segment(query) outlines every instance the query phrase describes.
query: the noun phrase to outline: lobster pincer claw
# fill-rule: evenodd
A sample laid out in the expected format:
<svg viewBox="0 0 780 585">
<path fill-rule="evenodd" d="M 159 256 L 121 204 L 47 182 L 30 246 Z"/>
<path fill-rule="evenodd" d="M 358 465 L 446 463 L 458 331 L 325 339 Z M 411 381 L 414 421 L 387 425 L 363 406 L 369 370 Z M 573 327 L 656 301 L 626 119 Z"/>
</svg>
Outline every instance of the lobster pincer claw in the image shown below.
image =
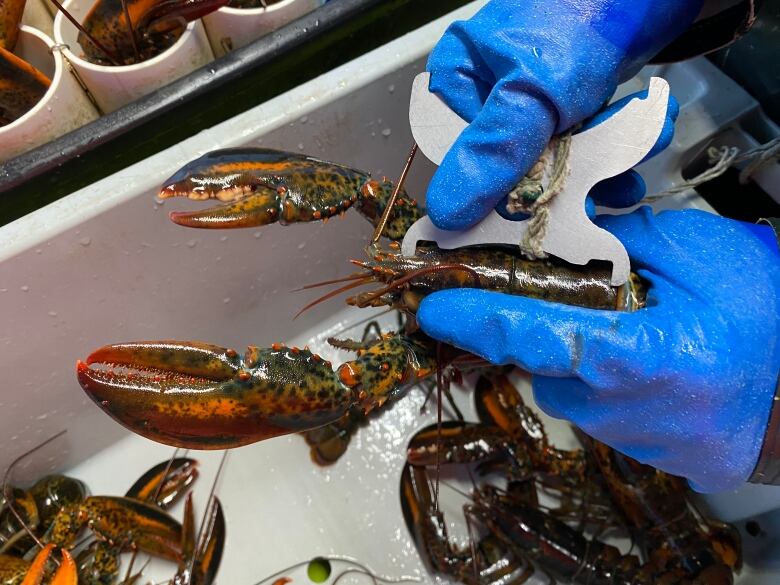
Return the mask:
<svg viewBox="0 0 780 585">
<path fill-rule="evenodd" d="M 164 444 L 190 449 L 220 449 L 237 447 L 280 435 L 312 429 L 338 420 L 357 400 L 355 392 L 343 384 L 328 362 L 308 350 L 275 345 L 270 348 L 249 347 L 242 358 L 233 350 L 198 342 L 157 341 L 128 343 L 106 346 L 92 353 L 86 361 L 77 363 L 77 376 L 81 385 L 93 401 L 115 420 L 135 433 Z"/>
<path fill-rule="evenodd" d="M 366 172 L 300 154 L 261 148 L 238 148 L 213 151 L 185 165 L 164 183 L 159 193 L 159 198 L 184 197 L 194 200 L 215 200 L 221 204 L 202 210 L 189 212 L 175 211 L 169 214 L 172 222 L 189 227 L 218 229 L 223 228 L 257 227 L 275 223 L 286 224 L 324 220 L 343 213 L 353 206 L 374 225 L 378 223 L 394 189 L 394 185 L 388 180 L 376 181 Z M 395 203 L 397 210 L 386 228 L 385 235 L 398 240 L 420 215 L 416 202 L 407 199 L 404 192 Z"/>
</svg>

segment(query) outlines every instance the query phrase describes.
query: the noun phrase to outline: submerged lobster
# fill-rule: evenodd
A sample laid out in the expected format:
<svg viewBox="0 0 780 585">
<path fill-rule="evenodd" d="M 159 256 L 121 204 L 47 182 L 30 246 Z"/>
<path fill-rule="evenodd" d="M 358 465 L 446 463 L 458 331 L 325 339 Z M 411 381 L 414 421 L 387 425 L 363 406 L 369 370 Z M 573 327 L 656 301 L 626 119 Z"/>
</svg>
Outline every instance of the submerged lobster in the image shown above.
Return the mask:
<svg viewBox="0 0 780 585">
<path fill-rule="evenodd" d="M 504 374 L 479 379 L 475 396 L 482 424 L 452 423 L 439 435 L 435 426 L 419 431 L 409 442 L 408 460 L 401 477 L 401 501 L 405 519 L 419 551 L 430 570 L 472 585 L 525 581 L 537 567 L 553 577 L 576 583 L 597 585 L 632 584 L 727 585 L 733 583 L 733 572 L 741 567 L 739 534 L 733 527 L 701 517 L 689 501 L 684 481 L 632 460 L 591 439 L 585 440 L 586 450 L 560 451 L 550 446 L 542 424 Z M 468 548 L 457 548 L 448 538 L 445 520 L 435 503 L 426 466 L 480 463 L 478 470 L 500 471 L 509 484 L 504 490 L 489 483 L 476 485 L 463 511 L 468 521 L 486 529 L 488 536 Z M 598 529 L 598 533 L 627 526 L 633 538 L 639 540 L 643 561 L 595 538 L 588 539 L 581 528 Z M 561 507 L 542 510 L 536 492 L 542 489 L 547 496 L 557 493 Z M 600 507 L 611 498 L 616 509 Z M 578 520 L 576 530 L 569 522 Z"/>
<path fill-rule="evenodd" d="M 49 78 L 30 64 L 17 56 L 13 52 L 17 42 L 19 27 L 25 7 L 25 0 L 0 0 L 0 127 L 11 123 L 22 116 L 33 107 L 44 95 L 49 87 L 51 82 Z"/>
<path fill-rule="evenodd" d="M 410 325 L 408 332 L 388 336 L 359 349 L 357 360 L 344 363 L 334 372 L 330 364 L 308 350 L 275 345 L 269 348 L 249 347 L 242 358 L 235 350 L 204 343 L 170 341 L 126 343 L 102 347 L 76 366 L 79 382 L 93 400 L 112 417 L 135 432 L 159 442 L 187 448 L 216 449 L 235 447 L 288 433 L 311 430 L 337 421 L 357 407 L 366 413 L 400 394 L 405 387 L 436 371 L 436 344 Z M 263 149 L 232 149 L 207 154 L 178 171 L 161 189 L 162 197 L 183 196 L 198 200 L 215 199 L 223 203 L 206 211 L 170 214 L 174 222 L 193 227 L 242 227 L 327 219 L 353 206 L 376 225 L 388 202 L 393 186 L 388 180 L 374 181 L 367 173 L 305 156 Z M 413 314 L 420 297 L 434 290 L 465 286 L 482 288 L 604 309 L 631 310 L 642 305 L 644 292 L 638 277 L 618 289 L 610 286 L 608 267 L 573 267 L 557 261 L 530 262 L 511 250 L 491 249 L 440 250 L 421 245 L 416 256 L 407 259 L 396 252 L 376 250 L 368 260 L 355 262 L 365 270 L 349 277 L 345 289 L 375 281 L 386 282 L 385 288 L 347 300 L 355 305 L 388 305 Z M 393 210 L 386 234 L 392 239 L 399 239 L 420 214 L 417 204 L 402 193 Z"/>
</svg>

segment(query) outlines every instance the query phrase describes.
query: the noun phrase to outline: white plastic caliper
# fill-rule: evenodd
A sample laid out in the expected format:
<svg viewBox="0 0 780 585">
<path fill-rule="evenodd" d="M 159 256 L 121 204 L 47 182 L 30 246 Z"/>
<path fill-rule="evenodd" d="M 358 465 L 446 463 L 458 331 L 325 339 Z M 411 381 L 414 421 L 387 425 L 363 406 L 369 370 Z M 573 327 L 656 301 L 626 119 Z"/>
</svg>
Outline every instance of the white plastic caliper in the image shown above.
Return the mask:
<svg viewBox="0 0 780 585">
<path fill-rule="evenodd" d="M 562 190 L 549 204 L 549 219 L 546 232 L 541 244 L 545 252 L 576 265 L 584 265 L 593 259 L 612 263 L 611 285 L 618 286 L 628 281 L 630 270 L 629 259 L 625 248 L 617 238 L 591 221 L 585 213 L 585 199 L 590 189 L 600 181 L 617 175 L 635 166 L 646 156 L 656 142 L 664 126 L 669 94 L 669 84 L 662 78 L 651 77 L 647 97 L 632 99 L 614 115 L 596 126 L 572 136 L 568 161 L 569 171 Z M 468 124 L 448 107 L 439 97 L 429 91 L 429 72 L 418 74 L 413 83 L 409 114 L 412 133 L 421 151 L 435 164 L 440 164 L 448 150 Z M 434 241 L 442 250 L 482 244 L 499 244 L 520 245 L 530 220 L 514 221 L 505 219 L 494 210 L 484 220 L 464 231 L 442 230 L 434 226 L 428 216 L 424 216 L 411 226 L 402 242 L 402 255 L 413 256 L 419 241 Z"/>
</svg>

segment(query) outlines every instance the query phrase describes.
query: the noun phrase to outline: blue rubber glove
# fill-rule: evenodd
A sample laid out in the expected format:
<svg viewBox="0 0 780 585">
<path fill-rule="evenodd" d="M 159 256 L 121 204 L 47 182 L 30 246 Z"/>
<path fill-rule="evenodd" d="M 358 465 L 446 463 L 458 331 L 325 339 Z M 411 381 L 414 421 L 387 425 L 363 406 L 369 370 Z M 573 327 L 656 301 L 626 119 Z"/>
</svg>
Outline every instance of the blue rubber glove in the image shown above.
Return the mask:
<svg viewBox="0 0 780 585">
<path fill-rule="evenodd" d="M 599 111 L 621 81 L 630 77 L 657 52 L 688 27 L 699 11 L 702 0 L 492 0 L 470 20 L 457 22 L 450 26 L 431 54 L 427 65 L 431 75 L 430 88 L 470 124 L 444 158 L 427 191 L 427 212 L 437 226 L 444 229 L 464 229 L 484 217 L 520 180 L 540 155 L 553 133 L 561 132 Z"/>
<path fill-rule="evenodd" d="M 417 319 L 426 334 L 467 350 L 498 364 L 513 363 L 534 374 L 532 382 L 537 405 L 552 416 L 569 420 L 594 437 L 628 455 L 662 470 L 689 478 L 695 490 L 710 492 L 733 489 L 748 479 L 755 466 L 766 430 L 780 364 L 780 253 L 766 226 L 751 226 L 695 210 L 661 212 L 655 217 L 647 206 L 624 216 L 599 216 L 596 221 L 624 243 L 636 272 L 650 283 L 647 308 L 631 313 L 591 310 L 491 292 L 464 289 L 439 292 L 423 300 Z"/>
</svg>

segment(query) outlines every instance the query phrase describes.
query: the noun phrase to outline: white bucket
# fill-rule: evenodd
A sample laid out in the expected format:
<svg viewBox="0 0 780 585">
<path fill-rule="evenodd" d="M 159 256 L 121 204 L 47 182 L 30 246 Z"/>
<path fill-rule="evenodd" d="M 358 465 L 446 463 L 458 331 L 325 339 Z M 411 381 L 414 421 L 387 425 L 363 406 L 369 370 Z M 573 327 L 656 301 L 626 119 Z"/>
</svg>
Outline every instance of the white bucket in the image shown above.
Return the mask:
<svg viewBox="0 0 780 585">
<path fill-rule="evenodd" d="M 224 7 L 204 17 L 203 21 L 215 55 L 219 57 L 232 50 L 238 49 L 304 15 L 324 4 L 324 0 L 283 0 L 267 7 L 255 8 L 240 8 Z"/>
<path fill-rule="evenodd" d="M 113 111 L 187 74 L 213 60 L 213 55 L 202 23 L 198 21 L 190 23 L 175 44 L 165 51 L 153 58 L 134 65 L 118 66 L 108 66 L 98 65 L 81 58 L 82 51 L 77 39 L 78 29 L 60 13 L 54 19 L 54 37 L 57 42 L 68 46 L 62 51 L 70 61 L 104 113 Z M 82 21 L 93 3 L 80 0 L 70 0 L 63 5 L 77 21 Z"/>
<path fill-rule="evenodd" d="M 25 7 L 22 19 L 22 24 L 36 28 L 53 38 L 53 19 L 56 9 L 50 0 L 26 0 Z"/>
<path fill-rule="evenodd" d="M 0 162 L 4 161 L 56 138 L 97 118 L 98 114 L 74 77 L 68 70 L 64 59 L 60 52 L 50 50 L 54 45 L 52 39 L 40 31 L 28 26 L 21 26 L 19 37 L 14 53 L 35 67 L 51 79 L 51 85 L 40 101 L 25 114 L 10 124 L 0 127 Z"/>
</svg>

